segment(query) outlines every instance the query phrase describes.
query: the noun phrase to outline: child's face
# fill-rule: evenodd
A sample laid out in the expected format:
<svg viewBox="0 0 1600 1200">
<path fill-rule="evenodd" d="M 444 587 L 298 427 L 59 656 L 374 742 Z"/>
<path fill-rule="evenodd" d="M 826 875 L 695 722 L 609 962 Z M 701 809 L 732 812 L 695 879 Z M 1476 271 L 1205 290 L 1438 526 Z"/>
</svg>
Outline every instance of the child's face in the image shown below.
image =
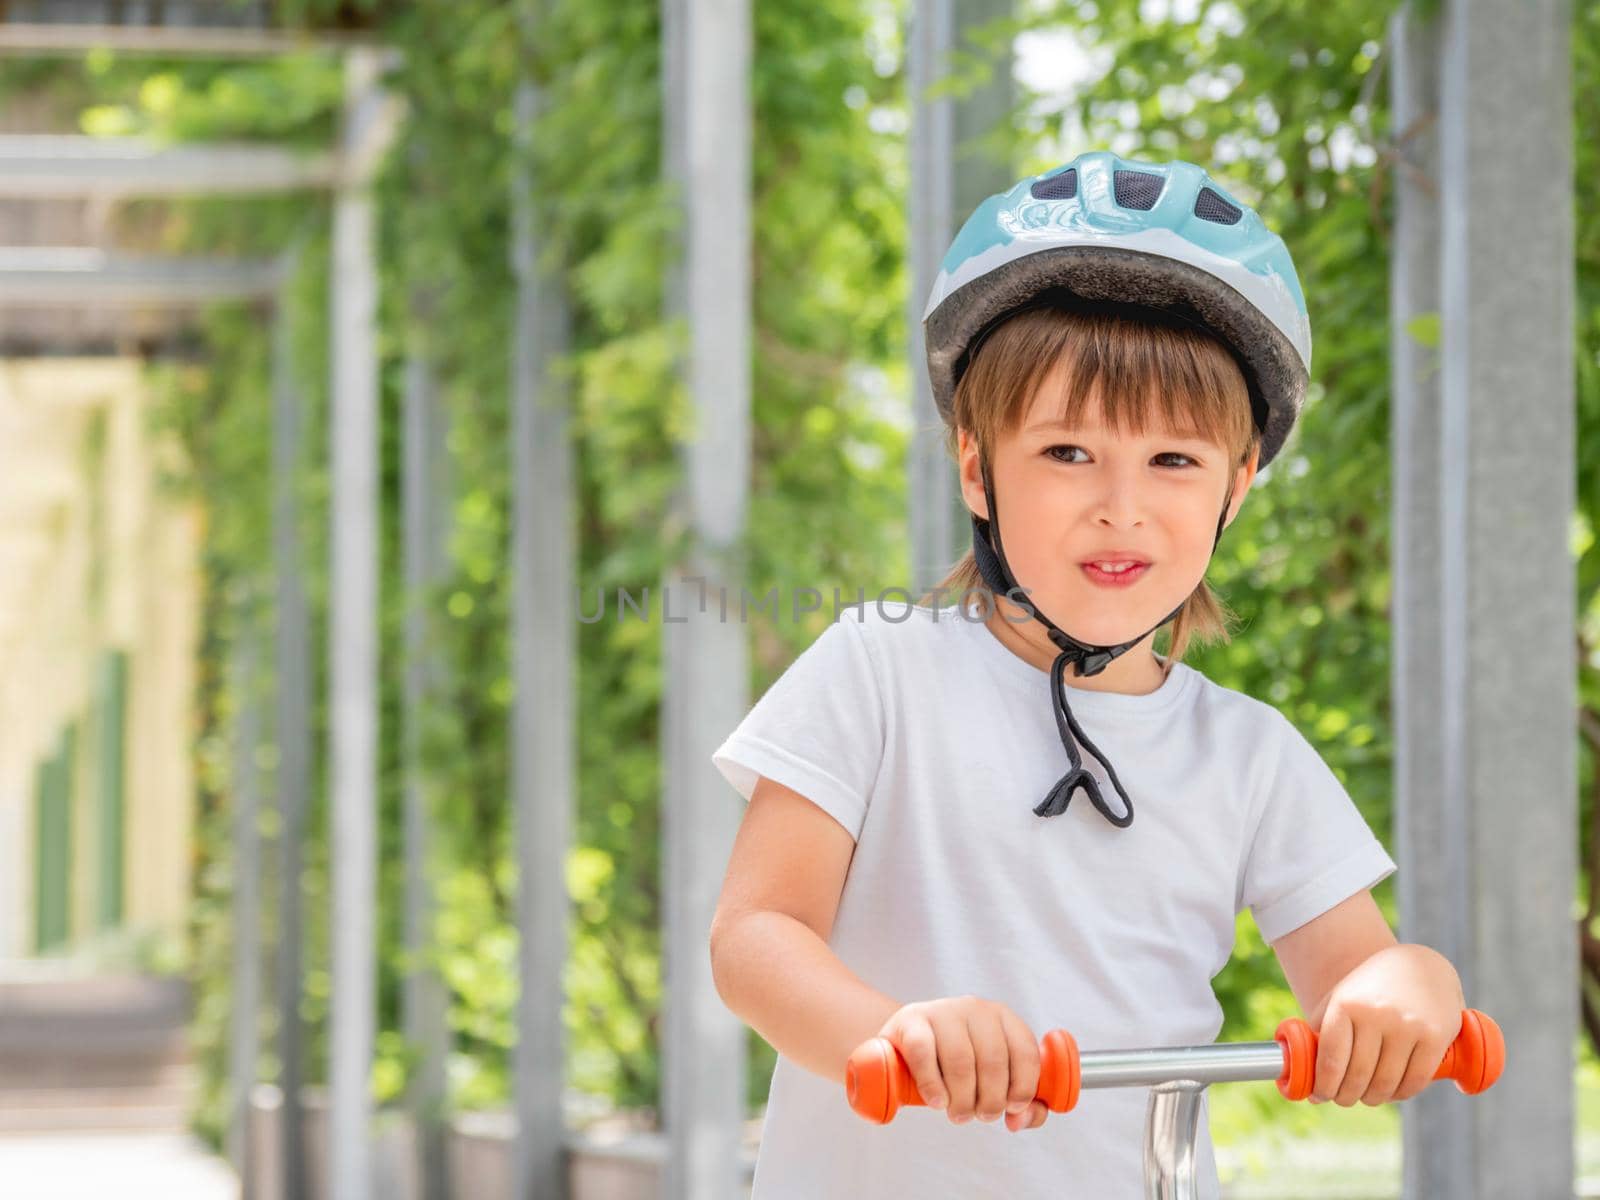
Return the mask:
<svg viewBox="0 0 1600 1200">
<path fill-rule="evenodd" d="M 1047 373 L 1018 428 L 1001 436 L 990 463 L 1005 557 L 1017 582 L 1044 613 L 1075 638 L 1100 645 L 1117 644 L 1144 632 L 1175 609 L 1198 586 L 1210 558 L 1225 494 L 1231 494 L 1229 523 L 1255 478 L 1256 454 L 1246 466 L 1231 471 L 1226 450 L 1210 441 L 1147 430 L 1143 435 L 1114 434 L 1103 426 L 1097 398 L 1087 405 L 1082 427 L 1067 429 L 1056 422 L 1059 374 Z M 976 444 L 967 430 L 960 431 L 960 474 L 964 499 L 971 510 L 988 519 Z M 1150 563 L 1132 581 L 1113 586 L 1098 582 L 1084 564 L 1098 559 L 1137 557 Z"/>
</svg>

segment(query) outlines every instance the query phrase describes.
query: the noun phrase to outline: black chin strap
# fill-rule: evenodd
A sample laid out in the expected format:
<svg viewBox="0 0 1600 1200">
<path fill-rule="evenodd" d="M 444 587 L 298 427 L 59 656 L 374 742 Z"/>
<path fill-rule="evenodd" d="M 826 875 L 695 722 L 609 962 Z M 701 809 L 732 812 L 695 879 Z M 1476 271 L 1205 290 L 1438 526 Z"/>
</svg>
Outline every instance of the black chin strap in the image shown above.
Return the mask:
<svg viewBox="0 0 1600 1200">
<path fill-rule="evenodd" d="M 989 590 L 1019 605 L 1046 628 L 1049 639 L 1060 651 L 1051 668 L 1052 704 L 1058 731 L 1071 767 L 1033 810 L 1038 816 L 1049 817 L 1064 814 L 1076 790 L 1083 789 L 1096 809 L 1117 828 L 1127 827 L 1133 820 L 1133 804 L 1111 764 L 1086 735 L 1069 707 L 1064 680 L 1067 664 L 1072 663 L 1079 678 L 1101 673 L 1110 662 L 1177 617 L 1182 608 L 1181 604 L 1144 634 L 1114 646 L 1100 646 L 1077 640 L 1053 623 L 1022 593 L 1005 559 L 1000 533 L 997 504 L 987 461 L 979 456 L 990 520 L 972 514 L 974 555 L 980 573 Z M 1121 814 L 1111 811 L 1095 778 L 1083 765 L 1078 743 L 1103 766 L 1125 809 Z M 1225 526 L 1232 479 L 1212 548 L 1214 552 Z"/>
</svg>

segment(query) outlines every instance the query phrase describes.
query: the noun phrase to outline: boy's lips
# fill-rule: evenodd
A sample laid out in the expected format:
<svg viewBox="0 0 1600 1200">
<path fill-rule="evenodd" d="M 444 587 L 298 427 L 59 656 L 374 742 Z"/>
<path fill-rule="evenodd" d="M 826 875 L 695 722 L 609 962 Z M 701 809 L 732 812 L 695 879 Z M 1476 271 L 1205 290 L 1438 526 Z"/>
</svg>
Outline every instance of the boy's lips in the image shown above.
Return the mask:
<svg viewBox="0 0 1600 1200">
<path fill-rule="evenodd" d="M 1080 564 L 1082 571 L 1095 584 L 1108 587 L 1122 587 L 1129 586 L 1149 571 L 1151 563 L 1137 560 L 1121 560 L 1132 565 L 1121 566 L 1114 560 L 1096 560 Z M 1102 562 L 1117 569 L 1111 570 L 1102 569 Z"/>
<path fill-rule="evenodd" d="M 1150 561 L 1140 552 L 1125 548 L 1109 548 L 1093 553 L 1086 559 L 1081 561 L 1082 565 L 1094 564 L 1115 566 L 1125 563 L 1133 563 L 1149 565 Z"/>
</svg>

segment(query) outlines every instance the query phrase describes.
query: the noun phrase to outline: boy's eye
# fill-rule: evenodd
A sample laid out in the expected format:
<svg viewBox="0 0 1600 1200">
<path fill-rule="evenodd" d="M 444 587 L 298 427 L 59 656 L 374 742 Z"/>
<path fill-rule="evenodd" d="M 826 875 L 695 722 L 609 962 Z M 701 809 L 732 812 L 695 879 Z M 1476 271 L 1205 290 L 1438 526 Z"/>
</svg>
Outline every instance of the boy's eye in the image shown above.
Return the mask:
<svg viewBox="0 0 1600 1200">
<path fill-rule="evenodd" d="M 1045 452 L 1049 456 L 1059 461 L 1065 462 L 1070 461 L 1056 452 L 1082 453 L 1082 448 L 1074 445 L 1061 444 L 1048 447 Z M 1181 460 L 1171 466 L 1196 465 L 1196 460 L 1187 455 L 1176 452 L 1161 452 L 1154 457 L 1158 460 L 1167 459 Z"/>
<path fill-rule="evenodd" d="M 1056 461 L 1065 461 L 1057 455 L 1057 451 L 1076 452 L 1081 452 L 1081 448 L 1069 445 L 1056 445 L 1047 448 L 1045 452 L 1047 456 L 1058 459 Z"/>
</svg>

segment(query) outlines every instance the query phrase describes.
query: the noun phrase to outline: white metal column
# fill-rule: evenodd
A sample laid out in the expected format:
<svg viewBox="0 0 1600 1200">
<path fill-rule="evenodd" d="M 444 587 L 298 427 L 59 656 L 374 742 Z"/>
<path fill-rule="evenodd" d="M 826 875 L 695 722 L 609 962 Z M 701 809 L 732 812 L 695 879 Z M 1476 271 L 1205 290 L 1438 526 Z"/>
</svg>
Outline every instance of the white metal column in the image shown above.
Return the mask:
<svg viewBox="0 0 1600 1200">
<path fill-rule="evenodd" d="M 956 556 L 966 526 L 960 522 L 960 497 L 927 373 L 922 324 L 923 309 L 956 226 L 954 194 L 954 101 L 951 97 L 925 98 L 926 89 L 947 73 L 953 38 L 955 0 L 914 0 L 907 36 L 908 101 L 911 107 L 910 146 L 910 190 L 907 198 L 910 293 L 907 308 L 913 428 L 907 455 L 912 587 L 916 595 L 937 582 Z"/>
<path fill-rule="evenodd" d="M 1013 14 L 1013 0 L 915 0 L 908 32 L 908 84 L 912 114 L 910 142 L 911 186 L 907 200 L 911 291 L 907 306 L 913 426 L 908 453 L 909 528 L 913 587 L 919 596 L 949 570 L 970 545 L 970 519 L 958 487 L 955 465 L 946 447 L 943 422 L 934 403 L 927 373 L 922 326 L 922 312 L 944 255 L 961 222 L 985 197 L 1014 183 L 1009 153 L 995 154 L 980 148 L 977 140 L 1005 127 L 1013 94 L 1012 55 L 1009 48 L 996 56 L 991 80 L 966 98 L 925 98 L 925 90 L 950 73 L 950 56 L 964 30 Z"/>
<path fill-rule="evenodd" d="M 663 616 L 664 691 L 662 696 L 664 963 L 662 1113 L 669 1145 L 662 1196 L 668 1200 L 729 1200 L 744 1193 L 739 1153 L 744 1107 L 747 1033 L 719 997 L 710 971 L 709 930 L 742 808 L 710 763 L 710 755 L 744 714 L 748 689 L 747 630 L 738 622 L 718 619 L 717 588 L 738 589 L 744 577 L 733 551 L 744 533 L 750 466 L 751 212 L 751 14 L 749 0 L 665 0 L 662 11 L 666 171 L 682 202 L 682 257 L 667 280 L 667 317 L 687 322 L 687 360 L 680 367 L 694 416 L 692 434 L 683 449 L 684 483 L 674 501 L 677 520 L 692 533 L 693 549 L 666 571 Z"/>
<path fill-rule="evenodd" d="M 346 58 L 345 172 L 334 200 L 330 452 L 332 466 L 329 613 L 332 894 L 331 925 L 332 956 L 329 1046 L 329 1190 L 340 1200 L 372 1200 L 372 1170 L 370 1077 L 375 1037 L 378 676 L 378 569 L 379 535 L 377 289 L 374 204 L 367 186 L 366 140 L 380 99 L 378 54 L 358 50 Z"/>
<path fill-rule="evenodd" d="M 1435 602 L 1442 621 L 1443 687 L 1437 701 L 1443 729 L 1444 796 L 1452 817 L 1438 853 L 1453 861 L 1445 876 L 1464 887 L 1445 901 L 1459 922 L 1458 958 L 1470 1002 L 1501 1020 L 1509 1043 L 1505 1075 L 1495 1089 L 1470 1101 L 1459 1097 L 1452 1139 L 1467 1163 L 1459 1190 L 1419 1192 L 1464 1200 L 1573 1195 L 1573 1050 L 1577 1019 L 1577 967 L 1574 923 L 1576 802 L 1574 576 L 1568 533 L 1574 505 L 1574 266 L 1570 7 L 1562 0 L 1509 5 L 1479 0 L 1446 0 L 1441 21 L 1440 137 L 1442 232 L 1441 576 Z"/>
<path fill-rule="evenodd" d="M 1391 19 L 1386 50 L 1396 157 L 1391 166 L 1395 217 L 1390 268 L 1391 492 L 1391 673 L 1395 737 L 1394 820 L 1401 937 L 1430 944 L 1455 962 L 1465 950 L 1458 906 L 1466 891 L 1464 855 L 1440 852 L 1459 831 L 1459 817 L 1445 791 L 1446 750 L 1436 702 L 1445 687 L 1444 647 L 1438 601 L 1442 587 L 1442 490 L 1440 452 L 1440 360 L 1427 328 L 1439 311 L 1438 25 L 1408 6 Z M 1460 1098 L 1444 1087 L 1431 1088 L 1401 1107 L 1406 1196 L 1462 1195 L 1470 1164 L 1461 1141 L 1469 1135 Z"/>
<path fill-rule="evenodd" d="M 547 250 L 539 221 L 539 181 L 532 169 L 532 132 L 543 104 L 540 84 L 530 76 L 521 80 L 515 97 L 512 260 L 518 289 L 512 340 L 512 650 L 515 691 L 511 742 L 512 798 L 518 872 L 519 992 L 513 1078 L 517 1126 L 512 1182 L 517 1200 L 565 1200 L 568 1192 L 564 1133 L 565 1034 L 562 1016 L 570 907 L 564 866 L 572 838 L 575 798 L 576 655 L 574 517 L 574 471 L 565 389 L 553 373 L 553 359 L 567 350 L 569 317 L 562 270 L 541 260 Z M 524 31 L 530 46 L 537 43 L 534 11 L 526 8 Z"/>
<path fill-rule="evenodd" d="M 429 347 L 420 338 L 408 343 L 404 390 L 402 494 L 405 598 L 404 645 L 403 821 L 405 857 L 404 937 L 408 959 L 403 985 L 403 1024 L 408 1042 L 417 1048 L 418 1055 L 407 1099 L 416 1127 L 416 1168 L 421 1200 L 444 1200 L 448 1181 L 445 1141 L 446 1071 L 450 1042 L 447 993 L 435 960 L 436 876 L 431 794 L 424 753 L 424 731 L 439 702 L 444 667 L 429 603 L 447 571 L 451 500 L 448 477 L 447 422 L 440 406 Z M 420 299 L 413 302 L 419 322 L 427 317 L 428 306 Z"/>
<path fill-rule="evenodd" d="M 300 1091 L 303 1078 L 303 1032 L 299 1015 L 303 989 L 304 910 L 301 886 L 306 819 L 312 785 L 310 620 L 305 586 L 299 499 L 303 430 L 302 398 L 295 375 L 287 300 L 281 296 L 274 310 L 272 336 L 272 381 L 273 563 L 276 580 L 276 789 L 279 845 L 277 942 L 275 968 L 280 1093 L 279 1175 L 283 1182 L 282 1200 L 303 1200 L 306 1194 Z M 285 287 L 297 258 L 292 251 L 285 256 Z"/>
<path fill-rule="evenodd" d="M 255 1082 L 259 1043 L 261 956 L 261 847 L 259 813 L 261 792 L 257 756 L 262 740 L 258 660 L 258 614 L 249 594 L 240 606 L 232 667 L 233 715 L 232 782 L 232 884 L 230 910 L 232 926 L 232 976 L 230 992 L 229 1111 L 226 1150 L 248 1196 L 254 1161 L 249 1142 L 249 1096 Z"/>
</svg>

